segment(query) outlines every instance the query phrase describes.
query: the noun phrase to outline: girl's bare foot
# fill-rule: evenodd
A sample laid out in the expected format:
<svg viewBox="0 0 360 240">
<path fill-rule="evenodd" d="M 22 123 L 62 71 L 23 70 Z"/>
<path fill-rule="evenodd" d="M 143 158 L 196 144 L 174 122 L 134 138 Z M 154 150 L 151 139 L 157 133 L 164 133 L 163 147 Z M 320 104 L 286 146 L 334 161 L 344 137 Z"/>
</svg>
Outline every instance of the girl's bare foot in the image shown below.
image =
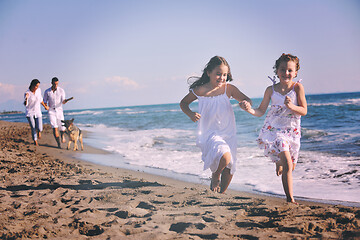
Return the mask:
<svg viewBox="0 0 360 240">
<path fill-rule="evenodd" d="M 220 177 L 213 174 L 212 175 L 210 187 L 211 190 L 215 192 L 219 192 L 220 190 Z"/>
<path fill-rule="evenodd" d="M 277 176 L 278 176 L 282 175 L 283 169 L 283 168 L 278 161 L 277 163 L 276 161 L 276 172 Z"/>
<path fill-rule="evenodd" d="M 294 200 L 296 199 L 293 198 L 287 198 L 287 202 L 290 203 L 297 205 L 299 204 Z"/>
<path fill-rule="evenodd" d="M 299 203 L 294 200 L 292 201 L 287 201 L 287 202 L 292 204 L 299 205 Z"/>
<path fill-rule="evenodd" d="M 36 139 L 34 142 L 34 145 L 38 146 L 38 143 Z"/>
</svg>

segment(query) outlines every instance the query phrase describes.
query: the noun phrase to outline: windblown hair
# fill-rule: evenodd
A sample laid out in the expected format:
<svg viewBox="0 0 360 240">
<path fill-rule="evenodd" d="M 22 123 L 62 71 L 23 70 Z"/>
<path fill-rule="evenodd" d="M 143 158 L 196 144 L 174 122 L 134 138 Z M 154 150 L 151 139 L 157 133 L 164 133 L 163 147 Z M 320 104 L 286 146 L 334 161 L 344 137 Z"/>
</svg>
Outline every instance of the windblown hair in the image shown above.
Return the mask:
<svg viewBox="0 0 360 240">
<path fill-rule="evenodd" d="M 228 82 L 233 80 L 229 65 L 226 60 L 222 57 L 218 56 L 213 56 L 215 57 L 212 57 L 205 67 L 203 71 L 203 73 L 201 77 L 195 77 L 193 76 L 188 78 L 188 82 L 190 85 L 189 90 L 190 88 L 190 90 L 207 83 L 211 80 L 210 79 L 208 75 L 212 70 L 218 66 L 222 65 L 222 64 L 228 67 L 227 82 Z M 192 83 L 190 83 L 190 80 L 194 78 L 195 79 L 197 79 Z"/>
<path fill-rule="evenodd" d="M 295 62 L 296 66 L 296 71 L 298 71 L 300 69 L 299 58 L 293 55 L 289 54 L 287 54 L 283 53 L 280 57 L 281 58 L 277 59 L 275 64 L 273 68 L 276 75 L 280 64 L 282 63 L 280 62 L 287 62 L 291 61 Z"/>
<path fill-rule="evenodd" d="M 29 89 L 30 91 L 39 83 L 41 82 L 37 79 L 33 79 L 30 84 Z"/>
</svg>

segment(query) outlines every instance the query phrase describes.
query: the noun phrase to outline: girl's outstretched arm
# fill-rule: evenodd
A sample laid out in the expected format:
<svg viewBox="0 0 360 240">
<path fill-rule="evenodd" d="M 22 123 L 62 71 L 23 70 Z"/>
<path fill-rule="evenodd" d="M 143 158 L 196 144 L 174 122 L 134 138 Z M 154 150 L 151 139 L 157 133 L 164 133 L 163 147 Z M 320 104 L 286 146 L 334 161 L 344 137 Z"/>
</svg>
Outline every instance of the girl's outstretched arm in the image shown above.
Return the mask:
<svg viewBox="0 0 360 240">
<path fill-rule="evenodd" d="M 232 97 L 240 103 L 240 102 L 244 101 L 244 100 L 249 102 L 250 104 L 252 103 L 251 99 L 244 94 L 235 86 L 231 84 L 228 84 L 228 96 L 230 95 Z"/>
<path fill-rule="evenodd" d="M 264 115 L 270 102 L 271 96 L 273 91 L 271 86 L 269 86 L 265 91 L 263 99 L 261 103 L 258 108 L 254 109 L 252 108 L 250 103 L 246 102 L 246 101 L 241 103 L 243 109 L 251 114 L 255 116 L 260 117 Z"/>
<path fill-rule="evenodd" d="M 198 98 L 191 92 L 190 92 L 181 100 L 180 105 L 181 110 L 194 122 L 195 122 L 199 120 L 201 116 L 199 113 L 191 111 L 191 110 L 189 107 L 190 103 L 196 100 Z"/>
<path fill-rule="evenodd" d="M 307 113 L 307 103 L 306 101 L 304 88 L 302 84 L 301 83 L 297 83 L 294 89 L 297 95 L 298 106 L 294 105 L 289 97 L 286 97 L 285 101 L 284 102 L 287 107 L 294 112 L 302 116 L 305 116 Z"/>
</svg>

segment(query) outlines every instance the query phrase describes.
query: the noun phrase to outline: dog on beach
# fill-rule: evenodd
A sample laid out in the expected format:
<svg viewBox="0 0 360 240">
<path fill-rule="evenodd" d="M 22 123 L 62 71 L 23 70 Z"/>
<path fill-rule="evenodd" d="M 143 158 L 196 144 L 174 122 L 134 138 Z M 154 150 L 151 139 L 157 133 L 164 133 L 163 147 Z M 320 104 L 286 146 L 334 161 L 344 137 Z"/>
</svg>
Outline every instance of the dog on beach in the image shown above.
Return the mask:
<svg viewBox="0 0 360 240">
<path fill-rule="evenodd" d="M 81 131 L 78 127 L 73 124 L 74 120 L 74 118 L 70 119 L 72 120 L 62 120 L 63 126 L 65 126 L 67 135 L 68 135 L 69 139 L 69 141 L 67 147 L 68 151 L 70 148 L 71 142 L 74 142 L 74 146 L 73 151 L 78 150 L 78 146 L 77 142 L 79 139 L 81 146 L 81 150 L 83 150 L 83 136 Z"/>
</svg>

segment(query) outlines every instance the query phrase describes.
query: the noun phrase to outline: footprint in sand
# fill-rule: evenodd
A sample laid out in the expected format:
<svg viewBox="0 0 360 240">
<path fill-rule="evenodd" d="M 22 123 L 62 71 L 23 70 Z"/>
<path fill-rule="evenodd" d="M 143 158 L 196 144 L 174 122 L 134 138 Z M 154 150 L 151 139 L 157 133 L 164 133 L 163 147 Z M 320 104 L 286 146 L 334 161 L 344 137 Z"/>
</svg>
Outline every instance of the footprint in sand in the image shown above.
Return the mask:
<svg viewBox="0 0 360 240">
<path fill-rule="evenodd" d="M 137 206 L 136 208 L 148 209 L 149 210 L 154 210 L 156 209 L 155 206 L 152 205 L 148 203 L 144 202 L 140 202 Z"/>
<path fill-rule="evenodd" d="M 82 235 L 91 236 L 97 236 L 103 233 L 104 231 L 105 230 L 98 225 L 95 225 L 90 223 L 84 222 L 76 219 L 71 223 L 68 226 L 74 229 L 78 229 L 80 234 Z"/>
</svg>

